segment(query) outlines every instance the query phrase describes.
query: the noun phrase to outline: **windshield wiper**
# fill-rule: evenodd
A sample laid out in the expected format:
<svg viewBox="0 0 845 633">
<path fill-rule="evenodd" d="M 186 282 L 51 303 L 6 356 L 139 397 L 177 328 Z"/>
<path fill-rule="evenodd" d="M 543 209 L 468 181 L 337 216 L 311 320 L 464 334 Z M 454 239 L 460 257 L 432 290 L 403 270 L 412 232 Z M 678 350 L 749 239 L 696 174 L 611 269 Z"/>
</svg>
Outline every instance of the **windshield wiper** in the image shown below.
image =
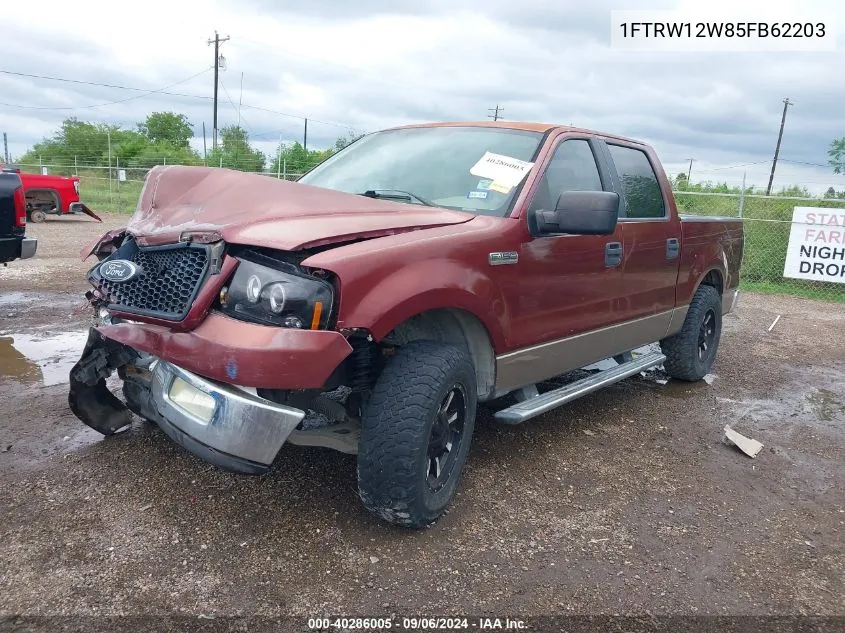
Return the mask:
<svg viewBox="0 0 845 633">
<path fill-rule="evenodd" d="M 368 190 L 358 195 L 360 195 L 377 199 L 387 199 L 411 202 L 415 200 L 419 203 L 425 206 L 437 206 L 427 200 L 413 193 L 404 190 L 388 189 L 380 189 L 378 190 Z"/>
</svg>

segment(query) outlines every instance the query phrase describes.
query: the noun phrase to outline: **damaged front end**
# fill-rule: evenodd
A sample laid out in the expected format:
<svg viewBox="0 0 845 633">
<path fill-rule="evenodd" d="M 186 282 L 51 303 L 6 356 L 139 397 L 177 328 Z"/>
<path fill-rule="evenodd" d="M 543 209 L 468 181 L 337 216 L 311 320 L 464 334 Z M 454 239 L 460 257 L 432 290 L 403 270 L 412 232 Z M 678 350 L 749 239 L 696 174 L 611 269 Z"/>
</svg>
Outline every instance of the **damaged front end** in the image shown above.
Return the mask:
<svg viewBox="0 0 845 633">
<path fill-rule="evenodd" d="M 68 399 L 71 410 L 81 421 L 104 435 L 111 435 L 128 426 L 131 422 L 130 411 L 125 404 L 112 393 L 106 385 L 106 381 L 116 369 L 125 381 L 124 391 L 128 403 L 136 404 L 132 395 L 144 396 L 144 381 L 148 385 L 149 381 L 142 378 L 142 382 L 136 390 L 130 386 L 133 382 L 125 380 L 129 375 L 136 376 L 149 375 L 149 367 L 135 365 L 142 360 L 138 352 L 129 347 L 105 337 L 95 328 L 90 328 L 88 339 L 80 359 L 69 372 L 70 386 Z M 143 410 L 139 406 L 131 408 L 138 414 L 151 419 L 155 417 L 151 410 Z"/>
<path fill-rule="evenodd" d="M 175 442 L 205 460 L 228 470 L 248 474 L 262 474 L 268 470 L 281 446 L 306 415 L 304 411 L 272 402 L 240 388 L 210 380 L 103 336 L 96 328 L 91 328 L 82 357 L 70 372 L 69 405 L 74 414 L 85 423 L 104 435 L 114 434 L 131 424 L 130 411 L 156 424 Z M 125 404 L 110 391 L 105 383 L 115 370 L 122 380 Z"/>
<path fill-rule="evenodd" d="M 248 249 L 227 248 L 225 242 L 191 234 L 191 239 L 163 245 L 142 245 L 129 233 L 117 232 L 103 238 L 88 251 L 100 260 L 87 274 L 93 288 L 85 294 L 101 323 L 91 328 L 83 354 L 70 373 L 69 407 L 81 421 L 104 435 L 111 435 L 132 424 L 131 412 L 158 425 L 175 442 L 206 461 L 235 472 L 257 475 L 267 471 L 279 450 L 300 425 L 320 389 L 326 385 L 352 349 L 344 334 L 324 328 L 333 312 L 332 287 L 324 278 L 308 276 L 295 265 Z M 268 298 L 284 304 L 278 313 L 261 314 L 255 303 L 242 307 L 251 283 L 259 277 L 268 288 L 284 284 L 284 292 Z M 123 402 L 109 388 L 109 379 L 116 371 L 122 382 Z M 289 395 L 308 394 L 302 402 Z"/>
</svg>

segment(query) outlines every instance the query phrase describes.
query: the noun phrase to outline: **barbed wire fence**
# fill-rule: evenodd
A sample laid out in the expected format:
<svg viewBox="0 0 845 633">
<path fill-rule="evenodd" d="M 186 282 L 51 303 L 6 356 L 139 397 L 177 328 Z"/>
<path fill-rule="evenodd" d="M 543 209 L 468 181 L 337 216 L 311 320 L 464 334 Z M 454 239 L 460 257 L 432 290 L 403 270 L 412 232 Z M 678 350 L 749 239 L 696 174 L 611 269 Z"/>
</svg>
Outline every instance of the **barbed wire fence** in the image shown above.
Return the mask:
<svg viewBox="0 0 845 633">
<path fill-rule="evenodd" d="M 784 272 L 791 231 L 802 229 L 793 222 L 794 207 L 812 207 L 820 209 L 820 223 L 827 227 L 817 246 L 827 246 L 837 256 L 831 259 L 831 266 L 839 266 L 841 280 L 845 282 L 845 199 L 837 197 L 770 196 L 754 193 L 750 187 L 735 194 L 677 189 L 674 193 L 678 209 L 681 214 L 742 218 L 744 222 L 745 245 L 741 275 L 743 289 L 761 292 L 793 295 L 845 303 L 845 283 L 785 277 Z M 75 161 L 71 164 L 18 164 L 22 171 L 80 177 L 81 199 L 96 211 L 127 213 L 134 211 L 145 178 L 152 166 L 120 165 L 119 158 L 112 167 Z M 263 174 L 268 177 L 296 181 L 314 165 L 289 165 L 286 160 L 279 160 L 275 170 L 265 169 L 255 170 L 254 162 L 239 162 L 230 158 L 215 166 Z"/>
</svg>

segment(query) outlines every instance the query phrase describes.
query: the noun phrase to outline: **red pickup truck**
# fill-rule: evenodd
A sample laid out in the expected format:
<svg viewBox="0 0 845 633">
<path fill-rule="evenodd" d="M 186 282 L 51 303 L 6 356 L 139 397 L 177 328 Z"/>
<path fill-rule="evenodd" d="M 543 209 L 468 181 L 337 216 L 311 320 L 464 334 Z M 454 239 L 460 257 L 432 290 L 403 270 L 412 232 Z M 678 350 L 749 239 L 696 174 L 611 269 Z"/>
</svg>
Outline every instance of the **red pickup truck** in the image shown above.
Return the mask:
<svg viewBox="0 0 845 633">
<path fill-rule="evenodd" d="M 149 173 L 136 211 L 125 230 L 111 231 L 82 252 L 101 260 L 89 271 L 89 299 L 101 316 L 71 377 L 69 404 L 80 420 L 108 435 L 130 424 L 129 410 L 159 425 L 172 439 L 207 461 L 244 473 L 266 473 L 284 442 L 330 447 L 357 455 L 358 494 L 367 508 L 385 520 L 416 528 L 435 522 L 453 498 L 469 451 L 478 403 L 489 403 L 501 423 L 518 424 L 606 385 L 660 365 L 677 380 L 698 381 L 710 370 L 719 344 L 722 318 L 736 302 L 744 236 L 740 219 L 679 217 L 668 180 L 653 150 L 643 143 L 602 133 L 548 124 L 488 122 L 418 125 L 382 131 L 363 137 L 293 183 L 234 171 L 199 167 L 157 167 Z M 105 380 L 116 369 L 122 379 L 126 405 L 107 390 Z M 599 373 L 572 372 L 603 359 L 616 359 Z M 638 351 L 656 341 L 661 351 Z"/>
<path fill-rule="evenodd" d="M 98 221 L 102 220 L 80 200 L 80 180 L 78 176 L 68 176 L 46 175 L 22 172 L 19 168 L 9 166 L 3 168 L 7 171 L 13 171 L 19 174 L 25 194 L 27 219 L 36 223 L 45 221 L 48 214 L 57 215 L 83 213 Z"/>
</svg>

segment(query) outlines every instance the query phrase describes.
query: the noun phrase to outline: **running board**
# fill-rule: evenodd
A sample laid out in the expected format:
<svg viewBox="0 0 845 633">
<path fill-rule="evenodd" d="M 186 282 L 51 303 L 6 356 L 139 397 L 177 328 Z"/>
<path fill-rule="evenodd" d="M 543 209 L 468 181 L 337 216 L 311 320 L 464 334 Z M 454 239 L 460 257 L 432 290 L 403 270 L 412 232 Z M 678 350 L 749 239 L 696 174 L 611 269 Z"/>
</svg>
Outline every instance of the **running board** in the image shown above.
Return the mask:
<svg viewBox="0 0 845 633">
<path fill-rule="evenodd" d="M 620 381 L 643 371 L 662 364 L 666 359 L 665 355 L 658 353 L 651 353 L 619 365 L 615 367 L 528 399 L 496 412 L 494 417 L 499 421 L 508 424 L 518 424 L 547 412 L 555 408 L 599 389 Z"/>
</svg>

